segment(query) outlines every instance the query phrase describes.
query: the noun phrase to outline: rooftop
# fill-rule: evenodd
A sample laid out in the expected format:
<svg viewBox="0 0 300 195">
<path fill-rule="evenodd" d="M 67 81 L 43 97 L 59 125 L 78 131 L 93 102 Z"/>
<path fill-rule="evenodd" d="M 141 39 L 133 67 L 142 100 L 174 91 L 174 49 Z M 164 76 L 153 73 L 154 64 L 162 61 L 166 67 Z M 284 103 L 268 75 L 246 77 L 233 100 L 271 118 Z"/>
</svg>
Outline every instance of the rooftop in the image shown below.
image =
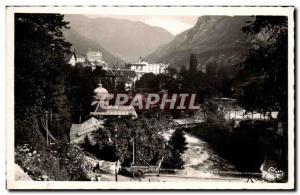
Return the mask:
<svg viewBox="0 0 300 195">
<path fill-rule="evenodd" d="M 104 122 L 93 117 L 91 117 L 91 118 L 84 122 L 80 124 L 72 124 L 70 131 L 70 141 L 72 142 L 76 142 L 77 140 L 82 138 L 82 136 L 89 133 L 97 130 L 100 128 L 104 128 L 103 123 L 104 125 Z"/>
</svg>

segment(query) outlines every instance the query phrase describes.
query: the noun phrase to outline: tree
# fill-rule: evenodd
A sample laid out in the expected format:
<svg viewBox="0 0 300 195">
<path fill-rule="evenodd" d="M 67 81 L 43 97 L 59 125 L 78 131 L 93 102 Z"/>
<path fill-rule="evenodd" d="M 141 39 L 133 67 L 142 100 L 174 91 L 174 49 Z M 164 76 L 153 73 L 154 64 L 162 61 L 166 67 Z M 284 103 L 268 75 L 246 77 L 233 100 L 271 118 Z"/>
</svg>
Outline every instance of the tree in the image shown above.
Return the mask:
<svg viewBox="0 0 300 195">
<path fill-rule="evenodd" d="M 89 117 L 91 112 L 93 108 L 92 108 L 91 104 L 93 100 L 94 90 L 98 85 L 101 80 L 103 87 L 107 89 L 111 93 L 115 92 L 114 83 L 108 75 L 108 72 L 102 69 L 102 67 L 98 66 L 93 70 L 88 66 L 84 67 L 79 64 L 75 64 L 77 65 L 70 70 L 70 78 L 68 84 L 68 94 L 72 107 L 71 106 L 72 112 L 72 121 L 75 123 L 79 123 Z"/>
<path fill-rule="evenodd" d="M 256 111 L 262 113 L 269 113 L 273 111 L 279 111 L 279 117 L 286 120 L 287 116 L 287 83 L 288 79 L 287 75 L 288 55 L 288 45 L 287 22 L 287 18 L 282 16 L 257 16 L 255 20 L 242 28 L 243 32 L 253 35 L 253 34 L 258 37 L 253 46 L 250 50 L 246 60 L 239 65 L 240 70 L 247 73 L 248 77 L 244 79 L 240 85 L 241 87 L 238 96 L 238 101 L 247 111 L 251 112 Z"/>
<path fill-rule="evenodd" d="M 30 137 L 35 135 L 33 131 L 36 129 L 36 122 L 29 123 L 25 122 L 27 117 L 34 119 L 31 121 L 38 121 L 41 116 L 47 111 L 54 110 L 67 125 L 70 120 L 70 113 L 67 102 L 65 81 L 68 71 L 65 65 L 64 58 L 65 53 L 69 52 L 71 44 L 65 41 L 62 30 L 68 28 L 68 22 L 64 21 L 64 16 L 59 14 L 23 14 L 19 13 L 15 15 L 15 110 L 16 132 L 16 137 L 20 131 Z M 57 105 L 52 105 L 54 101 Z"/>
<path fill-rule="evenodd" d="M 156 80 L 156 75 L 155 75 L 152 73 L 147 73 L 143 75 L 136 83 L 136 88 L 140 88 L 147 89 L 147 92 L 154 92 L 158 91 L 159 87 L 159 83 L 157 79 Z"/>
<path fill-rule="evenodd" d="M 61 69 L 62 71 L 57 76 L 53 78 L 53 80 L 48 82 L 48 88 L 45 89 L 46 93 L 46 100 L 48 105 L 45 108 L 46 110 L 50 110 L 49 123 L 54 131 L 54 135 L 55 134 L 57 138 L 63 139 L 68 142 L 68 137 L 71 124 L 71 103 L 67 93 L 67 78 L 69 78 L 70 70 L 70 69 L 69 65 L 66 65 L 66 69 Z M 63 66 L 65 65 L 60 65 Z"/>
<path fill-rule="evenodd" d="M 178 73 L 177 69 L 172 67 L 167 67 L 166 71 L 167 71 L 168 74 L 170 74 L 170 76 L 175 77 Z"/>
<path fill-rule="evenodd" d="M 92 69 L 89 67 L 83 67 L 79 65 L 78 66 L 76 65 L 73 69 L 72 67 L 69 85 L 69 90 L 68 94 L 72 107 L 72 121 L 75 123 L 80 123 L 89 116 L 89 115 L 91 111 L 91 105 L 93 97 L 93 90 L 96 88 L 99 81 L 95 81 Z"/>
<path fill-rule="evenodd" d="M 169 145 L 173 148 L 172 149 L 180 154 L 183 154 L 184 152 L 187 148 L 186 137 L 185 139 L 184 134 L 182 130 L 178 129 L 176 130 L 175 130 L 171 137 L 169 141 Z"/>
<path fill-rule="evenodd" d="M 223 64 L 213 63 L 211 62 L 206 65 L 206 74 L 212 91 L 211 91 L 215 96 L 224 97 L 231 97 L 232 95 L 232 83 L 236 73 L 235 67 L 232 66 L 227 64 Z"/>
<path fill-rule="evenodd" d="M 252 112 L 256 111 L 271 116 L 271 112 L 278 111 L 279 113 L 277 118 L 278 128 L 282 122 L 283 136 L 278 136 L 276 142 L 279 143 L 274 145 L 273 151 L 269 151 L 269 154 L 274 153 L 278 154 L 278 157 L 272 156 L 273 159 L 279 159 L 279 164 L 285 171 L 287 168 L 287 164 L 288 156 L 287 152 L 288 148 L 287 123 L 288 113 L 288 61 L 288 24 L 287 17 L 283 16 L 257 16 L 254 21 L 248 23 L 242 30 L 246 33 L 253 35 L 257 38 L 253 46 L 250 50 L 246 60 L 238 65 L 242 73 L 248 75 L 240 82 L 240 90 L 238 94 L 238 101 L 241 106 L 245 108 L 248 112 Z"/>
<path fill-rule="evenodd" d="M 210 82 L 209 82 L 207 74 L 204 73 L 200 71 L 188 71 L 184 72 L 184 71 L 180 74 L 181 90 L 181 92 L 190 93 L 194 93 L 198 96 L 196 96 L 196 101 L 197 103 L 201 103 L 206 99 L 212 96 L 212 87 Z"/>
<path fill-rule="evenodd" d="M 187 70 L 186 66 L 182 65 L 180 68 L 179 73 L 180 76 L 182 76 L 187 73 L 188 70 Z"/>
<path fill-rule="evenodd" d="M 217 128 L 225 126 L 226 122 L 225 117 L 225 113 L 223 110 L 219 109 L 219 107 L 217 103 L 213 101 L 206 101 L 202 106 L 202 111 L 204 115 L 204 117 L 205 123 L 211 126 L 215 126 Z"/>
<path fill-rule="evenodd" d="M 115 154 L 110 154 L 115 156 L 124 166 L 129 166 L 133 161 L 133 146 L 135 149 L 135 163 L 140 164 L 155 164 L 166 154 L 165 142 L 161 134 L 169 128 L 171 123 L 168 120 L 170 116 L 162 113 L 154 112 L 150 112 L 140 114 L 138 119 L 132 121 L 129 116 L 129 118 L 111 118 L 106 121 L 106 127 L 110 134 L 112 142 L 113 149 L 111 151 Z"/>
<path fill-rule="evenodd" d="M 164 162 L 163 161 L 163 166 L 167 168 L 182 169 L 184 164 L 184 162 L 182 159 L 182 155 L 185 151 L 187 148 L 187 146 L 186 139 L 185 139 L 183 131 L 179 129 L 178 129 L 176 130 L 175 130 L 170 139 L 168 143 L 169 153 Z"/>
<path fill-rule="evenodd" d="M 88 136 L 85 137 L 84 142 L 81 146 L 84 150 L 92 154 L 99 159 L 110 161 L 116 161 L 117 159 L 115 155 L 115 153 L 113 145 L 111 141 L 111 135 L 109 130 L 105 129 L 98 129 L 95 133 L 94 131 L 91 138 Z"/>
</svg>

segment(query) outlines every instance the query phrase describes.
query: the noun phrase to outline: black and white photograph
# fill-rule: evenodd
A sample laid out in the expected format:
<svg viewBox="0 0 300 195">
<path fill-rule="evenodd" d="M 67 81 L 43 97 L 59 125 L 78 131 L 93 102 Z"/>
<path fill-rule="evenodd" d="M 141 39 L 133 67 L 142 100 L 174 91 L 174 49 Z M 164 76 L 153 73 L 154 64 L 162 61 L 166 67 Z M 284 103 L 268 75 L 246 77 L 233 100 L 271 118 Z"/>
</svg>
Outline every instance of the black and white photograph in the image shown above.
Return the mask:
<svg viewBox="0 0 300 195">
<path fill-rule="evenodd" d="M 43 7 L 18 7 L 10 6 L 6 8 L 7 34 L 7 87 L 6 112 L 7 118 L 6 141 L 6 180 L 8 189 L 92 189 L 96 190 L 115 189 L 135 190 L 142 189 L 190 189 L 194 190 L 209 189 L 295 189 L 295 183 L 294 64 L 294 7 L 235 7 L 149 6 Z"/>
</svg>

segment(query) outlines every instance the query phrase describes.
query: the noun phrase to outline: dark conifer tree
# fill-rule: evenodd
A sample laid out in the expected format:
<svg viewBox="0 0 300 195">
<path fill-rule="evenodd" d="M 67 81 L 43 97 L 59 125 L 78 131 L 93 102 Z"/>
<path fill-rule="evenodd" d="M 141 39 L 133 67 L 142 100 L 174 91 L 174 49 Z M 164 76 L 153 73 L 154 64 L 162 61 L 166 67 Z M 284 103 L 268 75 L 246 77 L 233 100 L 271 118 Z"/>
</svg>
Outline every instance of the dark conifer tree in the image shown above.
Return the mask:
<svg viewBox="0 0 300 195">
<path fill-rule="evenodd" d="M 45 111 L 54 110 L 67 125 L 70 120 L 70 114 L 66 94 L 65 81 L 67 72 L 64 60 L 64 55 L 69 51 L 71 44 L 65 41 L 63 34 L 63 29 L 66 29 L 68 22 L 64 21 L 64 16 L 59 14 L 21 14 L 15 14 L 15 109 L 16 137 L 21 133 L 29 137 L 33 136 L 37 127 L 36 124 L 40 117 L 45 115 Z M 28 117 L 33 121 L 29 124 Z M 22 139 L 15 139 L 20 141 Z M 23 139 L 21 141 L 27 141 Z"/>
</svg>

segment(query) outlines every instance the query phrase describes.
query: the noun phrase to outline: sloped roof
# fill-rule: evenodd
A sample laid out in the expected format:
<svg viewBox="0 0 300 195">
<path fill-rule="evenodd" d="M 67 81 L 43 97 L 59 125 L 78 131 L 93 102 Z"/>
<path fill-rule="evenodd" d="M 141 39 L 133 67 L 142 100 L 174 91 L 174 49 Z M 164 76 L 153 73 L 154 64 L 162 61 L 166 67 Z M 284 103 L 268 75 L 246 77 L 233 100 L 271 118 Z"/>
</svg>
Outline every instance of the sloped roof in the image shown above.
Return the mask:
<svg viewBox="0 0 300 195">
<path fill-rule="evenodd" d="M 94 112 L 91 112 L 92 115 L 110 116 L 127 116 L 131 115 L 135 117 L 137 117 L 137 114 L 133 106 L 106 106 L 106 108 L 104 109 L 98 104 Z"/>
<path fill-rule="evenodd" d="M 86 58 L 86 55 L 85 54 L 75 53 L 76 58 Z"/>
<path fill-rule="evenodd" d="M 82 136 L 88 133 L 98 130 L 99 128 L 103 128 L 104 121 L 96 119 L 97 118 L 92 117 L 91 118 L 84 122 L 80 124 L 72 124 L 70 131 L 70 141 L 72 142 L 78 139 Z"/>
<path fill-rule="evenodd" d="M 69 62 L 74 54 L 75 53 L 69 52 L 71 53 L 66 53 L 64 56 L 64 60 L 65 62 Z"/>
</svg>

